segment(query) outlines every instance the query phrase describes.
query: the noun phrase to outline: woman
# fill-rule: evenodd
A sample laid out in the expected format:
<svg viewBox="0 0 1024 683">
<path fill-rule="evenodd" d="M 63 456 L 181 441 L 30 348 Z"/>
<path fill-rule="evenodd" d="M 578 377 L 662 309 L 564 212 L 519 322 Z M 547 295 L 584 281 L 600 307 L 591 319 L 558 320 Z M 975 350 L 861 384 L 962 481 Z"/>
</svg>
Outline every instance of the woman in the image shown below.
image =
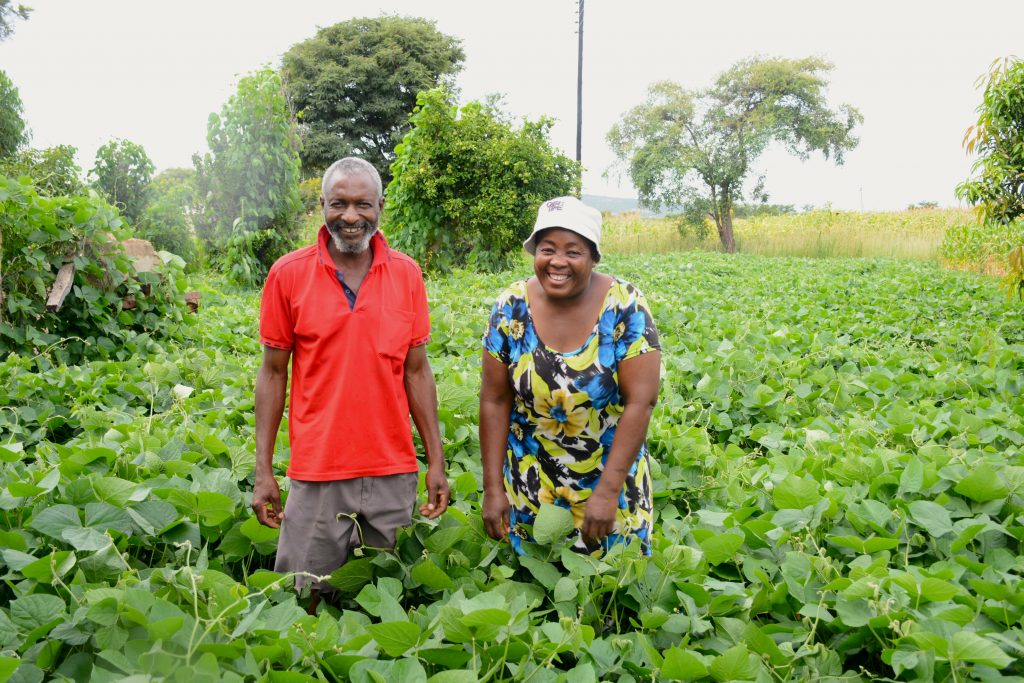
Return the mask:
<svg viewBox="0 0 1024 683">
<path fill-rule="evenodd" d="M 658 335 L 642 293 L 630 284 L 593 270 L 600 259 L 601 214 L 572 197 L 560 197 L 541 204 L 532 234 L 523 245 L 534 258 L 534 277 L 513 284 L 500 295 L 492 311 L 484 340 L 480 418 L 480 435 L 484 480 L 483 518 L 488 535 L 496 539 L 509 535 L 515 551 L 521 552 L 541 504 L 550 502 L 570 509 L 574 517 L 573 550 L 592 553 L 636 537 L 648 553 L 652 520 L 652 490 L 645 436 L 658 391 L 660 364 Z"/>
</svg>

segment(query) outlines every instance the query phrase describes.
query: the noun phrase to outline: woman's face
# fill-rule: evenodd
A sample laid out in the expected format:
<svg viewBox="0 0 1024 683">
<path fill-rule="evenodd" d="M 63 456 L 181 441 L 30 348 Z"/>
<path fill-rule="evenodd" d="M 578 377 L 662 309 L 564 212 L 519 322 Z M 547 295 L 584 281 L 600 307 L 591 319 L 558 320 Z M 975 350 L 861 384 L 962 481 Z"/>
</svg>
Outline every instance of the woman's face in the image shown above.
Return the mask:
<svg viewBox="0 0 1024 683">
<path fill-rule="evenodd" d="M 587 241 L 577 233 L 561 228 L 548 228 L 537 235 L 534 259 L 534 272 L 546 295 L 551 298 L 568 299 L 580 296 L 587 290 L 595 262 Z"/>
</svg>

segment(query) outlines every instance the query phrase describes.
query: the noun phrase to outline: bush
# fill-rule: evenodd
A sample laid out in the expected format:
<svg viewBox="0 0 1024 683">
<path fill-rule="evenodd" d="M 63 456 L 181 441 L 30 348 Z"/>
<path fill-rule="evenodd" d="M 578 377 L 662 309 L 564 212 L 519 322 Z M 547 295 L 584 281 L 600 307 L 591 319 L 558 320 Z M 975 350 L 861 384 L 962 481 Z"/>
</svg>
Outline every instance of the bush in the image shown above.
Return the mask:
<svg viewBox="0 0 1024 683">
<path fill-rule="evenodd" d="M 138 332 L 154 336 L 173 335 L 181 319 L 181 295 L 185 286 L 181 273 L 181 261 L 170 256 L 160 272 L 136 274 L 132 263 L 116 240 L 127 235 L 117 211 L 93 192 L 85 196 L 42 197 L 31 185 L 0 176 L 0 251 L 3 270 L 0 276 L 0 354 L 49 354 L 58 362 L 76 363 L 88 357 L 125 357 L 133 352 L 125 343 Z M 68 262 L 75 263 L 74 286 L 59 311 L 51 312 L 45 306 L 48 293 L 61 266 Z"/>
<path fill-rule="evenodd" d="M 299 191 L 304 212 L 309 216 L 320 209 L 320 199 L 322 187 L 322 179 L 318 177 L 311 177 L 302 181 L 299 186 Z"/>
<path fill-rule="evenodd" d="M 81 177 L 81 170 L 75 161 L 76 147 L 69 145 L 59 145 L 44 149 L 21 149 L 0 162 L 0 175 L 16 178 L 28 178 L 35 189 L 41 194 L 50 196 L 83 194 L 84 186 Z"/>
<path fill-rule="evenodd" d="M 516 130 L 494 102 L 471 102 L 461 109 L 450 104 L 448 94 L 436 88 L 421 94 L 411 119 L 413 128 L 396 149 L 397 157 L 391 168 L 394 179 L 388 187 L 388 207 L 385 216 L 386 227 L 394 245 L 417 259 L 427 270 L 466 266 L 492 270 L 502 267 L 521 251 L 521 242 L 529 235 L 538 205 L 547 198 L 580 192 L 580 165 L 551 148 L 547 136 L 551 120 L 526 121 Z"/>
</svg>

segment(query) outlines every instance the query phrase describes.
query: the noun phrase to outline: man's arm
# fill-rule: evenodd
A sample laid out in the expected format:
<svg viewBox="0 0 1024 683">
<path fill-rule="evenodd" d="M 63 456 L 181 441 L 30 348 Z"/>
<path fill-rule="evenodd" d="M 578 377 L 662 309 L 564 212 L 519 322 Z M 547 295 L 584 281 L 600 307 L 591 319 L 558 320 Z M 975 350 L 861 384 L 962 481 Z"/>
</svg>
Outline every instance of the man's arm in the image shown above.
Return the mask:
<svg viewBox="0 0 1024 683">
<path fill-rule="evenodd" d="M 256 379 L 255 394 L 255 419 L 256 459 L 255 480 L 252 499 L 252 507 L 260 523 L 269 527 L 278 528 L 284 516 L 279 487 L 274 475 L 272 464 L 277 434 L 284 411 L 288 377 L 288 367 L 291 351 L 266 346 L 264 350 L 263 360 Z"/>
<path fill-rule="evenodd" d="M 426 352 L 425 344 L 409 348 L 404 365 L 404 383 L 411 415 L 424 447 L 428 464 L 426 479 L 427 495 L 427 503 L 420 506 L 420 513 L 431 519 L 438 517 L 446 510 L 450 499 L 450 489 L 445 473 L 444 453 L 438 426 L 438 407 L 435 381 Z"/>
</svg>

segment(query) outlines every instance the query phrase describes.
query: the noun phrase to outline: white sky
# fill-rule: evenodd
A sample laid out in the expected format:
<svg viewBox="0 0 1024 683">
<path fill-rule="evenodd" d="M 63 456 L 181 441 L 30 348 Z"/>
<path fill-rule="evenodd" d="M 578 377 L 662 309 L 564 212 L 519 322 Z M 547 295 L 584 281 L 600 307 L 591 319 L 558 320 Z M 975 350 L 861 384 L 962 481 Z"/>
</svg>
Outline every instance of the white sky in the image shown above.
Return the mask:
<svg viewBox="0 0 1024 683">
<path fill-rule="evenodd" d="M 771 202 L 869 210 L 900 209 L 920 200 L 955 206 L 954 187 L 969 174 L 971 161 L 960 147 L 964 131 L 975 119 L 980 96 L 974 82 L 996 57 L 1024 53 L 1024 3 L 1019 0 L 901 0 L 848 2 L 736 0 L 709 2 L 588 0 L 585 19 L 583 155 L 585 193 L 635 196 L 628 180 L 602 177 L 613 161 L 604 136 L 622 113 L 643 100 L 649 83 L 670 78 L 689 88 L 701 88 L 738 60 L 755 55 L 792 57 L 821 56 L 834 63 L 829 98 L 858 107 L 866 119 L 858 131 L 862 142 L 841 168 L 817 158 L 803 163 L 775 149 L 760 159 Z M 433 18 L 441 31 L 462 38 L 467 60 L 457 80 L 463 102 L 500 91 L 513 115 L 555 117 L 552 142 L 572 157 L 575 151 L 576 71 L 576 0 L 521 0 L 517 2 L 393 0 L 354 2 L 195 0 L 20 0 L 36 9 L 27 21 L 17 23 L 13 37 L 0 44 L 0 65 L 19 89 L 36 148 L 65 143 L 77 146 L 83 170 L 92 167 L 96 148 L 114 136 L 141 143 L 159 169 L 191 165 L 191 154 L 206 150 L 206 121 L 231 95 L 239 77 L 265 64 L 277 66 L 288 47 L 313 35 L 318 27 L 359 16 L 394 14 Z"/>
</svg>

